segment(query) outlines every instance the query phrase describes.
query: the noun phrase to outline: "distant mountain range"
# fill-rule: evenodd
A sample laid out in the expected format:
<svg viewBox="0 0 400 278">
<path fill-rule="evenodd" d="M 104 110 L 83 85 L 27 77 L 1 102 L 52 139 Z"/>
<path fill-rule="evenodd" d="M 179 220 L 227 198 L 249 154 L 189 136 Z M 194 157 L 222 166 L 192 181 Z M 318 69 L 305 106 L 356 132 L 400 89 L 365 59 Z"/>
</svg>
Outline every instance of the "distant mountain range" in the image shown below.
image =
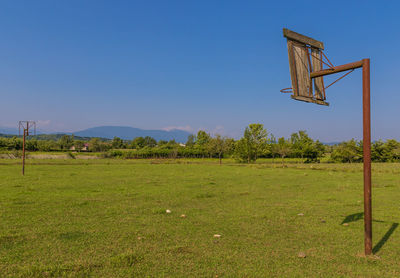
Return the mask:
<svg viewBox="0 0 400 278">
<path fill-rule="evenodd" d="M 28 139 L 45 140 L 54 141 L 58 141 L 62 136 L 66 135 L 65 133 L 45 134 L 41 133 L 43 134 L 32 135 L 32 133 L 28 138 Z M 93 138 L 89 137 L 83 137 L 73 135 L 75 140 L 88 141 Z M 23 138 L 22 137 L 21 135 L 18 136 L 10 134 L 4 134 L 0 133 L 0 137 L 7 138 L 11 138 L 15 136 L 19 138 Z M 111 141 L 111 139 L 99 137 L 100 141 Z"/>
<path fill-rule="evenodd" d="M 19 132 L 17 128 L 16 128 L 0 127 L 0 133 L 3 134 L 18 135 Z"/>
<path fill-rule="evenodd" d="M 64 134 L 73 134 L 79 137 L 96 137 L 110 139 L 117 137 L 126 140 L 131 140 L 137 137 L 144 137 L 149 136 L 157 140 L 167 140 L 165 141 L 174 140 L 180 143 L 185 143 L 190 133 L 186 131 L 174 129 L 169 131 L 161 130 L 148 130 L 130 127 L 120 126 L 102 126 L 98 127 L 95 127 L 75 132 L 62 132 L 52 133 L 53 135 L 57 133 L 57 138 L 62 136 Z M 14 128 L 0 127 L 0 134 L 18 135 L 18 129 Z M 37 130 L 37 134 L 44 134 L 45 132 Z"/>
<path fill-rule="evenodd" d="M 168 141 L 170 140 L 174 140 L 181 143 L 185 143 L 190 133 L 186 131 L 174 129 L 169 131 L 161 130 L 146 130 L 137 128 L 120 126 L 101 126 L 87 129 L 73 133 L 74 135 L 84 137 L 99 137 L 111 139 L 115 137 L 118 137 L 125 140 L 131 140 L 137 137 L 142 137 L 149 136 L 157 140 L 164 140 Z"/>
</svg>

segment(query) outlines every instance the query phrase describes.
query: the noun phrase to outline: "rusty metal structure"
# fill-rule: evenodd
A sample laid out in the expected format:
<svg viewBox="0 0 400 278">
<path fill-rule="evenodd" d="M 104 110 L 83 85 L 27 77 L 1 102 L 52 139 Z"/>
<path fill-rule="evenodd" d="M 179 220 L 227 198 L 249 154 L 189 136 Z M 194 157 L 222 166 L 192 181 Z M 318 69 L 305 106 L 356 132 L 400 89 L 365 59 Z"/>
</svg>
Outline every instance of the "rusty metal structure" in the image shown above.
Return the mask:
<svg viewBox="0 0 400 278">
<path fill-rule="evenodd" d="M 22 164 L 22 175 L 26 174 L 25 173 L 25 161 L 26 141 L 26 137 L 32 134 L 33 133 L 33 135 L 36 135 L 36 122 L 34 121 L 19 121 L 19 134 L 21 137 L 21 129 L 23 132 L 23 145 Z"/>
<path fill-rule="evenodd" d="M 370 97 L 370 60 L 369 58 L 347 64 L 336 66 L 332 64 L 323 52 L 324 47 L 323 43 L 306 36 L 297 33 L 284 28 L 282 33 L 287 39 L 288 50 L 290 71 L 292 84 L 291 88 L 282 89 L 281 92 L 286 93 L 293 93 L 292 99 L 323 105 L 330 105 L 325 101 L 326 97 L 325 92 L 326 89 L 358 68 L 362 68 L 362 90 L 363 94 L 362 98 L 363 116 L 363 159 L 364 193 L 364 247 L 365 255 L 372 255 L 372 217 L 371 194 L 371 130 Z M 329 75 L 345 71 L 349 71 L 328 86 L 324 87 L 323 77 Z M 327 68 L 323 69 L 324 64 Z"/>
</svg>

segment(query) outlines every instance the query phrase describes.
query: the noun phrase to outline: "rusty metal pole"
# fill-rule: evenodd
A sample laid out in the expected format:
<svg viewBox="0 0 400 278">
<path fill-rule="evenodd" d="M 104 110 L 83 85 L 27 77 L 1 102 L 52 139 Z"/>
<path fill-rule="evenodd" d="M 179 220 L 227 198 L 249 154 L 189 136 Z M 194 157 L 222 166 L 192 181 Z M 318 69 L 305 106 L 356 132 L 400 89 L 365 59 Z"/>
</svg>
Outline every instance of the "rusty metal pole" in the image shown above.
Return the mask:
<svg viewBox="0 0 400 278">
<path fill-rule="evenodd" d="M 372 255 L 372 217 L 371 194 L 371 143 L 370 102 L 370 59 L 363 59 L 362 73 L 363 81 L 363 152 L 364 174 L 364 209 L 365 249 L 365 255 Z"/>
<path fill-rule="evenodd" d="M 22 175 L 24 175 L 25 161 L 25 150 L 26 134 L 26 130 L 24 127 L 23 136 L 23 147 L 22 162 Z"/>
</svg>

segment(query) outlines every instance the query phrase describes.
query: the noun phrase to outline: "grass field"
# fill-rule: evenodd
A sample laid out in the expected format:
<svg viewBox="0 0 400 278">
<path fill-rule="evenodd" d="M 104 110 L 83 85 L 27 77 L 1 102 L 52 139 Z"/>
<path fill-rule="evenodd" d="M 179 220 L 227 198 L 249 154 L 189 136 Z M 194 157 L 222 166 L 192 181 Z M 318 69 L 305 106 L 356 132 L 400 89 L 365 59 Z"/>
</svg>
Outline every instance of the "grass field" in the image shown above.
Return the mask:
<svg viewBox="0 0 400 278">
<path fill-rule="evenodd" d="M 28 160 L 26 175 L 22 178 L 17 160 L 0 160 L 0 277 L 400 277 L 400 231 L 397 227 L 400 220 L 400 164 L 373 164 L 373 210 L 374 256 L 363 258 L 362 179 L 362 164 L 289 164 L 283 169 L 280 164 L 260 163 L 249 165 L 230 163 L 219 166 L 215 160 L 100 160 Z M 299 252 L 305 252 L 306 258 L 298 257 Z M 214 234 L 222 235 L 215 239 Z"/>
</svg>

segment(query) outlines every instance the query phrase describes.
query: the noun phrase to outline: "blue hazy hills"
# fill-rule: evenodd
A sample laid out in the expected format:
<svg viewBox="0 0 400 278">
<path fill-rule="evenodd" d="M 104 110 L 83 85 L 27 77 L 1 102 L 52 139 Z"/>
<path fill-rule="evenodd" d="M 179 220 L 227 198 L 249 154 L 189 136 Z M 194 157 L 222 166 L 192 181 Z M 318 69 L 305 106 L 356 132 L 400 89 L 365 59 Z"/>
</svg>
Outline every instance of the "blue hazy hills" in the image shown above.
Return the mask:
<svg viewBox="0 0 400 278">
<path fill-rule="evenodd" d="M 178 142 L 185 143 L 190 133 L 186 131 L 174 129 L 169 131 L 163 130 L 148 130 L 130 127 L 120 126 L 102 126 L 98 127 L 95 127 L 72 133 L 75 135 L 83 137 L 98 137 L 111 139 L 115 137 L 115 136 L 125 140 L 131 140 L 137 137 L 144 137 L 149 136 L 157 140 L 164 140 L 168 141 L 170 140 L 174 140 Z"/>
<path fill-rule="evenodd" d="M 131 140 L 137 137 L 144 137 L 149 136 L 157 140 L 164 140 L 168 141 L 171 140 L 175 140 L 176 142 L 185 143 L 190 133 L 186 131 L 175 129 L 167 131 L 165 130 L 149 130 L 131 127 L 123 126 L 99 126 L 75 132 L 63 132 L 51 133 L 54 134 L 73 134 L 80 137 L 97 137 L 111 139 L 115 137 L 118 137 L 125 140 Z M 18 129 L 16 128 L 0 127 L 0 134 L 18 135 Z M 38 129 L 36 134 L 45 134 L 47 133 Z"/>
</svg>

